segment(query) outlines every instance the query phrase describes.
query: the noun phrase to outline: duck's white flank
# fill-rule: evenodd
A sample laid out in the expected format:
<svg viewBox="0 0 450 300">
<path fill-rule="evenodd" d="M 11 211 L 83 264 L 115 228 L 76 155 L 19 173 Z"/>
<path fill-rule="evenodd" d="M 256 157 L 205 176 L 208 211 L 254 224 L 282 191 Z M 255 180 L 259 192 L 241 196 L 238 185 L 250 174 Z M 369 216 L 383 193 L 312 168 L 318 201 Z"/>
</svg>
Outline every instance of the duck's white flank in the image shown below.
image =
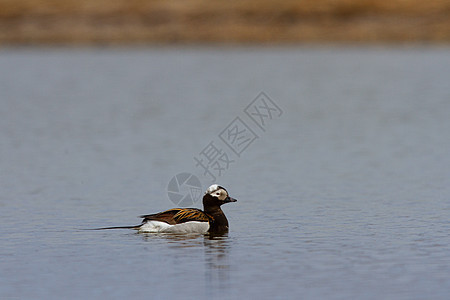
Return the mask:
<svg viewBox="0 0 450 300">
<path fill-rule="evenodd" d="M 191 221 L 179 224 L 171 225 L 164 222 L 151 220 L 153 221 L 148 221 L 139 227 L 139 232 L 144 233 L 159 233 L 157 232 L 164 233 L 206 233 L 210 227 L 208 222 Z"/>
</svg>

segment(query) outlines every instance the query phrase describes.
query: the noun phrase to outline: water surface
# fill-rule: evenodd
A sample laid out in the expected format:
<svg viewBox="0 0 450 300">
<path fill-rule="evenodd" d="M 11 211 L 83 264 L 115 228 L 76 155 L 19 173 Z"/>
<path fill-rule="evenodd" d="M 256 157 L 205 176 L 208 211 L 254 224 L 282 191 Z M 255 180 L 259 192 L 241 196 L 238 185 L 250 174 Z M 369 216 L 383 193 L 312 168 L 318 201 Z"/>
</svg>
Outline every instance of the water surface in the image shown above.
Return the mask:
<svg viewBox="0 0 450 300">
<path fill-rule="evenodd" d="M 92 49 L 13 49 L 0 51 L 0 271 L 0 298 L 7 299 L 185 298 L 192 299 L 447 299 L 450 290 L 450 84 L 450 55 L 448 49 L 288 48 L 232 48 L 224 50 L 209 48 L 172 49 L 151 48 L 110 50 Z M 138 224 L 137 215 L 152 213 L 176 206 L 167 197 L 167 184 L 179 172 L 191 172 L 200 178 L 203 190 L 211 183 L 193 161 L 212 140 L 235 161 L 216 180 L 240 201 L 223 206 L 231 226 L 228 235 L 217 237 L 137 234 L 131 230 L 90 231 L 85 228 Z M 233 154 L 218 137 L 236 116 L 242 119 L 258 137 L 240 156 Z M 268 121 L 263 131 L 249 119 L 243 110 L 262 90 L 282 109 L 282 114 Z"/>
</svg>

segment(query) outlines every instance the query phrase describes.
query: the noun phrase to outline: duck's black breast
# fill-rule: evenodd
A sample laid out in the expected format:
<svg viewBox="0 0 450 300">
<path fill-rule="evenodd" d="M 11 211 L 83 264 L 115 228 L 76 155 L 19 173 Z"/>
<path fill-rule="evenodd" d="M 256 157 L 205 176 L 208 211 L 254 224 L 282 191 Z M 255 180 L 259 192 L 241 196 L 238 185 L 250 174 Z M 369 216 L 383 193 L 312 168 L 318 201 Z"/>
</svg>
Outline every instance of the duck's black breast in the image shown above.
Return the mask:
<svg viewBox="0 0 450 300">
<path fill-rule="evenodd" d="M 222 210 L 219 207 L 213 210 L 208 210 L 207 212 L 212 218 L 212 222 L 210 222 L 210 225 L 209 232 L 218 233 L 220 233 L 227 232 L 229 228 L 228 220 Z"/>
</svg>

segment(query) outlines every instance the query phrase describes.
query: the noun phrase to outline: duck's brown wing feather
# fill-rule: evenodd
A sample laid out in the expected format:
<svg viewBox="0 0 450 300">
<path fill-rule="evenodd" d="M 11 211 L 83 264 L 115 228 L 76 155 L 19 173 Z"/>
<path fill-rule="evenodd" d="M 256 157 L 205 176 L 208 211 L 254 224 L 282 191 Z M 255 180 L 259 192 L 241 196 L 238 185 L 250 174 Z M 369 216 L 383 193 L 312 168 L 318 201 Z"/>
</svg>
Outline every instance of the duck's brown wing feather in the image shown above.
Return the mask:
<svg viewBox="0 0 450 300">
<path fill-rule="evenodd" d="M 166 211 L 154 214 L 139 216 L 144 219 L 143 222 L 152 220 L 165 222 L 171 225 L 179 224 L 190 221 L 194 221 L 207 222 L 213 218 L 202 211 L 198 209 L 192 208 L 176 208 L 174 209 L 166 210 Z"/>
</svg>

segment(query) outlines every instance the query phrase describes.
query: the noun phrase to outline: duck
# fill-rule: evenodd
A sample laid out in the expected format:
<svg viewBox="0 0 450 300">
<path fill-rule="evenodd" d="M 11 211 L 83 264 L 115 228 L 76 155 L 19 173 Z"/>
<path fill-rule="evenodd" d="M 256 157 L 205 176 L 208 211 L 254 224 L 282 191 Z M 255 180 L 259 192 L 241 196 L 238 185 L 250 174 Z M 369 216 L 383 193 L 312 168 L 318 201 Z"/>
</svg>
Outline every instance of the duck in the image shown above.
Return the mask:
<svg viewBox="0 0 450 300">
<path fill-rule="evenodd" d="M 139 216 L 143 219 L 141 224 L 136 226 L 107 227 L 98 229 L 119 229 L 128 228 L 137 230 L 140 233 L 173 233 L 182 234 L 186 233 L 215 234 L 227 233 L 229 229 L 229 223 L 221 207 L 224 204 L 238 201 L 234 198 L 230 197 L 227 190 L 223 187 L 217 184 L 212 184 L 206 191 L 203 197 L 203 210 L 195 208 L 173 208 L 162 212 Z"/>
</svg>

